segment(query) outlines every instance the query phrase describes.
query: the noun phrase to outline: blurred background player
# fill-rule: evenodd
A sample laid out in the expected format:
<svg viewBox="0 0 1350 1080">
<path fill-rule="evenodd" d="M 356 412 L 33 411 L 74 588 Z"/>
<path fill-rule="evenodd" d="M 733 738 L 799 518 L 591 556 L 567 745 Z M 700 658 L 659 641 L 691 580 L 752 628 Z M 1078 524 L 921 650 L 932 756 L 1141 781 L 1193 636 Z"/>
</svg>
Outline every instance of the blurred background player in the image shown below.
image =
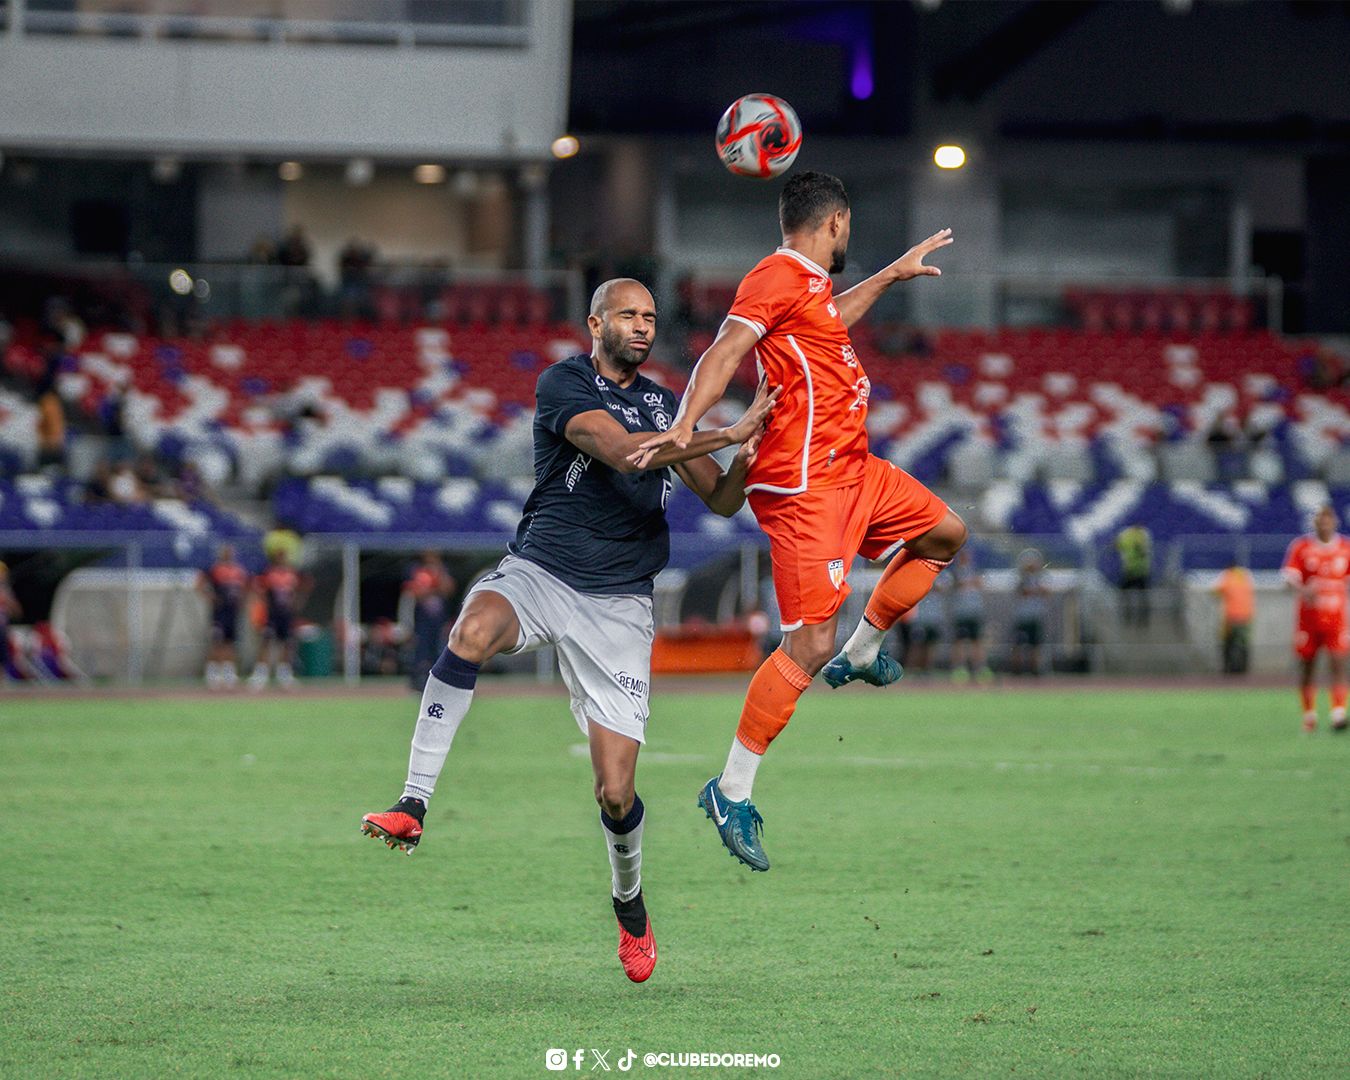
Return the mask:
<svg viewBox="0 0 1350 1080">
<path fill-rule="evenodd" d="M 260 690 L 268 686 L 269 670 L 274 670 L 277 684 L 286 690 L 294 686 L 295 618 L 302 603 L 306 583 L 296 569 L 290 565 L 290 548 L 278 545 L 270 555 L 267 567 L 254 581 L 254 588 L 264 607 L 261 650 L 249 680 L 249 689 Z"/>
<path fill-rule="evenodd" d="M 470 590 L 446 647 L 427 679 L 415 731 L 403 797 L 387 812 L 364 815 L 362 831 L 410 854 L 420 840 L 425 812 L 457 730 L 471 704 L 479 669 L 490 657 L 555 645 L 575 718 L 589 742 L 599 812 L 612 870 L 612 901 L 620 932 L 618 954 L 628 979 L 643 982 L 655 968 L 656 948 L 641 886 L 641 843 L 645 809 L 635 789 L 636 764 L 648 720 L 653 617 L 653 581 L 670 557 L 665 507 L 673 488 L 667 465 L 716 513 L 729 517 L 743 506 L 746 472 L 754 463 L 761 425 L 775 398 L 762 386 L 751 409 L 732 427 L 701 433 L 683 448 L 668 447 L 639 470 L 629 460 L 648 433 L 665 430 L 677 407 L 674 393 L 639 374 L 655 338 L 656 309 L 649 290 L 633 279 L 614 279 L 596 289 L 588 320 L 594 351 L 557 362 L 537 380 L 534 443 L 536 479 L 509 555 Z M 726 473 L 706 454 L 733 444 L 742 444 Z"/>
<path fill-rule="evenodd" d="M 427 677 L 444 644 L 444 637 L 449 616 L 449 600 L 456 586 L 455 580 L 446 569 L 440 555 L 433 551 L 425 551 L 414 565 L 403 588 L 413 601 L 413 657 L 409 678 L 412 688 L 420 693 L 424 689 Z"/>
<path fill-rule="evenodd" d="M 1282 568 L 1286 581 L 1298 594 L 1297 624 L 1294 639 L 1294 650 L 1301 663 L 1300 690 L 1304 732 L 1315 732 L 1318 718 L 1316 704 L 1315 671 L 1317 653 L 1326 650 L 1332 679 L 1331 700 L 1331 725 L 1333 731 L 1344 732 L 1347 725 L 1346 655 L 1350 650 L 1350 633 L 1346 620 L 1347 579 L 1350 575 L 1350 541 L 1336 533 L 1337 513 L 1330 505 L 1325 505 L 1314 515 L 1314 534 L 1298 537 L 1289 545 Z"/>
<path fill-rule="evenodd" d="M 742 360 L 752 349 L 765 379 L 783 390 L 746 488 L 752 511 L 770 540 L 772 572 L 785 638 L 753 677 L 724 771 L 706 783 L 698 799 L 730 852 L 755 871 L 770 868 L 760 840 L 762 818 L 750 799 L 755 773 L 769 745 L 787 724 L 801 695 L 821 669 L 833 688 L 858 679 L 881 687 L 901 677 L 901 666 L 879 649 L 886 632 L 930 590 L 937 575 L 966 540 L 965 524 L 935 494 L 891 463 L 870 454 L 865 422 L 871 386 L 847 333 L 892 284 L 941 272 L 922 260 L 951 241 L 950 229 L 939 231 L 875 275 L 835 297 L 830 276 L 844 270 L 852 217 L 842 181 L 821 172 L 802 172 L 787 179 L 779 199 L 779 221 L 784 243 L 746 275 L 713 343 L 696 364 L 678 414 L 668 433 L 646 441 L 638 461 L 667 446 L 687 446 L 700 419 L 721 397 Z M 845 576 L 858 553 L 871 560 L 890 559 L 853 636 L 835 659 L 837 612 L 849 592 Z"/>
<path fill-rule="evenodd" d="M 953 583 L 951 606 L 953 633 L 951 664 L 953 682 L 967 682 L 973 677 L 985 683 L 994 677 L 987 663 L 983 638 L 985 614 L 985 604 L 982 577 L 968 548 L 962 548 L 949 572 Z"/>
<path fill-rule="evenodd" d="M 236 647 L 240 609 L 249 581 L 249 572 L 237 561 L 232 545 L 224 544 L 219 548 L 215 562 L 199 576 L 199 587 L 206 596 L 211 607 L 211 635 L 205 670 L 205 682 L 209 689 L 234 688 L 238 682 L 237 654 Z"/>
<path fill-rule="evenodd" d="M 26 677 L 23 673 L 11 640 L 10 625 L 12 620 L 22 617 L 22 608 L 11 586 L 8 564 L 0 561 L 0 676 L 11 679 L 20 680 Z"/>
<path fill-rule="evenodd" d="M 1013 675 L 1041 675 L 1041 648 L 1044 643 L 1049 591 L 1044 581 L 1044 562 L 1039 550 L 1029 549 L 1019 555 L 1017 584 L 1013 615 L 1013 642 L 1010 670 Z"/>
<path fill-rule="evenodd" d="M 1255 595 L 1254 581 L 1249 570 L 1236 560 L 1218 576 L 1212 590 L 1221 601 L 1221 667 L 1224 674 L 1246 674 L 1250 664 L 1250 631 L 1254 615 Z"/>
</svg>

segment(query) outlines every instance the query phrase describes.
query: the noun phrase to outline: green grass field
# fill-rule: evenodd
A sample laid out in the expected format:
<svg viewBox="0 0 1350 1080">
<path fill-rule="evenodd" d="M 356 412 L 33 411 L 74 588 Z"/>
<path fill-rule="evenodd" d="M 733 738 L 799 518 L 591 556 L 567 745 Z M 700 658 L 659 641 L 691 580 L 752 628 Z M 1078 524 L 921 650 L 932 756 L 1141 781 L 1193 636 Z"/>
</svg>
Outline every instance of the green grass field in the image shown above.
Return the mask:
<svg viewBox="0 0 1350 1080">
<path fill-rule="evenodd" d="M 773 871 L 753 877 L 726 855 L 694 801 L 699 784 L 721 765 L 740 699 L 659 693 L 638 784 L 648 807 L 645 884 L 662 957 L 649 984 L 629 985 L 617 965 L 606 861 L 579 736 L 561 698 L 483 696 L 462 729 L 415 858 L 395 854 L 357 833 L 361 812 L 386 807 L 401 790 L 412 699 L 0 700 L 0 777 L 10 829 L 0 868 L 0 1077 L 543 1077 L 546 1048 L 606 1048 L 611 1068 L 628 1047 L 639 1053 L 633 1075 L 737 1075 L 735 1070 L 643 1068 L 643 1052 L 775 1052 L 782 1066 L 758 1074 L 802 1078 L 965 1075 L 1273 1077 L 1350 1075 L 1350 737 L 1300 736 L 1293 691 L 812 692 L 762 770 L 757 791 Z"/>
</svg>

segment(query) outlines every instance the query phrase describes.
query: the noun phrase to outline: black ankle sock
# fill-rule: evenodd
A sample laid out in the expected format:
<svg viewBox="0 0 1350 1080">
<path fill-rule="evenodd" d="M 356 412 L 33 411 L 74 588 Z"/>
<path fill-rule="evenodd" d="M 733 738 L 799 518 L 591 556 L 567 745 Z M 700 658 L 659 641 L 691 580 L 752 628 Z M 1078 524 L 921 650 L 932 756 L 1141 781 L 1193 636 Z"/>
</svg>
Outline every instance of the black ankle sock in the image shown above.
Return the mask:
<svg viewBox="0 0 1350 1080">
<path fill-rule="evenodd" d="M 647 923 L 647 916 L 642 892 L 640 890 L 632 899 L 625 901 L 613 897 L 613 905 L 616 916 L 622 927 L 632 936 L 640 938 L 646 933 Z"/>
<path fill-rule="evenodd" d="M 416 819 L 420 826 L 423 822 L 426 806 L 421 800 L 411 796 L 406 796 L 398 801 L 394 809 L 401 812 L 408 814 Z"/>
</svg>

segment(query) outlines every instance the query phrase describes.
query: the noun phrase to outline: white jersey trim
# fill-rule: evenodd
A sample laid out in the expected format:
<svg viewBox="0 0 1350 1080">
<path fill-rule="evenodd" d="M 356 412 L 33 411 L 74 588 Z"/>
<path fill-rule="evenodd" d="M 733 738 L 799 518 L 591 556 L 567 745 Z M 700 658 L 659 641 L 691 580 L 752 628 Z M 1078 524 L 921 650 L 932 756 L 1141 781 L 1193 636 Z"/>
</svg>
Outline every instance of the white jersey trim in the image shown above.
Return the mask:
<svg viewBox="0 0 1350 1080">
<path fill-rule="evenodd" d="M 762 338 L 766 332 L 766 327 L 762 324 L 756 321 L 734 314 L 729 313 L 726 317 L 727 320 L 734 320 L 748 327 L 754 331 L 758 337 Z"/>
<path fill-rule="evenodd" d="M 830 276 L 829 272 L 807 257 L 793 249 L 783 246 L 776 249 L 776 253 L 785 255 L 794 259 L 814 273 L 820 275 L 828 280 Z"/>
<path fill-rule="evenodd" d="M 782 633 L 792 632 L 803 627 L 803 620 L 798 620 L 791 624 L 785 624 L 780 622 L 780 629 Z"/>
<path fill-rule="evenodd" d="M 755 484 L 745 487 L 745 492 L 759 490 L 777 494 L 791 495 L 805 492 L 808 487 L 809 462 L 814 423 L 814 396 L 811 372 L 808 360 L 796 341 L 794 335 L 786 334 L 785 338 L 800 360 L 806 382 L 808 400 L 807 429 L 802 452 L 801 471 L 801 481 L 799 487 L 789 488 L 765 484 Z"/>
</svg>

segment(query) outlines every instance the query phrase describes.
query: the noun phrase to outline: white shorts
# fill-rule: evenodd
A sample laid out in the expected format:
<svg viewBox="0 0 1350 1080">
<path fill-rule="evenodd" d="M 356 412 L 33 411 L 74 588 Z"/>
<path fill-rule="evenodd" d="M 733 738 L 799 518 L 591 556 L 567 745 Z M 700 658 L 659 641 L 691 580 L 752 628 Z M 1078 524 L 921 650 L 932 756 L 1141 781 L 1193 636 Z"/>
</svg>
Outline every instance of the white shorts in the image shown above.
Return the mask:
<svg viewBox="0 0 1350 1080">
<path fill-rule="evenodd" d="M 578 592 L 534 562 L 508 554 L 493 572 L 479 579 L 468 595 L 483 591 L 497 592 L 512 605 L 521 627 L 520 638 L 510 654 L 532 651 L 550 643 L 557 648 L 561 673 L 571 695 L 571 709 L 584 735 L 592 722 L 642 743 L 649 714 L 650 663 L 654 631 L 652 599 L 636 595 L 599 595 Z"/>
</svg>

